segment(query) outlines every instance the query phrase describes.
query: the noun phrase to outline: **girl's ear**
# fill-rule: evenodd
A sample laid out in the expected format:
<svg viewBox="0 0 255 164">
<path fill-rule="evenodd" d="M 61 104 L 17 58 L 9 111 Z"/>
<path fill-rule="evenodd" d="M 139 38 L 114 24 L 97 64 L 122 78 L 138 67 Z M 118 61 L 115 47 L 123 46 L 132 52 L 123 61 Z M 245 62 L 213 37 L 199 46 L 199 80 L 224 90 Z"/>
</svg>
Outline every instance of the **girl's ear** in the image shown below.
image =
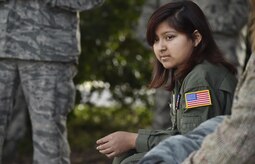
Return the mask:
<svg viewBox="0 0 255 164">
<path fill-rule="evenodd" d="M 193 32 L 194 46 L 195 47 L 200 43 L 202 39 L 202 35 L 200 34 L 198 30 L 196 30 Z"/>
</svg>

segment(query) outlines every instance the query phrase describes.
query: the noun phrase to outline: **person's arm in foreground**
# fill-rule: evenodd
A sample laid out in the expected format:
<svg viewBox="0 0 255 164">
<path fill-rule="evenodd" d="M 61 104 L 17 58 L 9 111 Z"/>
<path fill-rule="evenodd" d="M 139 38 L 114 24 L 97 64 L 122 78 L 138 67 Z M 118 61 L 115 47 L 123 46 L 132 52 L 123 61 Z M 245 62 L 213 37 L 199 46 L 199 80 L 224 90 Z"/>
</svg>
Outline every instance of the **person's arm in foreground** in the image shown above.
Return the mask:
<svg viewBox="0 0 255 164">
<path fill-rule="evenodd" d="M 141 164 L 152 164 L 157 163 L 164 164 L 162 163 L 170 164 L 179 163 L 183 161 L 190 153 L 198 149 L 199 149 L 200 146 L 205 136 L 213 132 L 218 125 L 220 123 L 221 123 L 225 116 L 218 116 L 208 120 L 201 124 L 199 126 L 189 133 L 185 135 L 180 135 L 172 136 L 163 141 L 157 146 L 147 153 L 143 159 L 138 163 Z"/>
</svg>

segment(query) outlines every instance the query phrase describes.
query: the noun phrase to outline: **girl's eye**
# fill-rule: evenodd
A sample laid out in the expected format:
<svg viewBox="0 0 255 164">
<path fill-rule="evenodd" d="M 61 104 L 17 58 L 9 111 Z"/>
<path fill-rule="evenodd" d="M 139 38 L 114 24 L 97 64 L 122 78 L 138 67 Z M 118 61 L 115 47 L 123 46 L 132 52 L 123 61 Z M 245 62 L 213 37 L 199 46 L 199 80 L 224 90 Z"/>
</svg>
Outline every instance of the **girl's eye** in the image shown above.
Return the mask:
<svg viewBox="0 0 255 164">
<path fill-rule="evenodd" d="M 166 40 L 171 40 L 176 36 L 172 35 L 168 35 L 164 38 L 166 38 Z"/>
</svg>

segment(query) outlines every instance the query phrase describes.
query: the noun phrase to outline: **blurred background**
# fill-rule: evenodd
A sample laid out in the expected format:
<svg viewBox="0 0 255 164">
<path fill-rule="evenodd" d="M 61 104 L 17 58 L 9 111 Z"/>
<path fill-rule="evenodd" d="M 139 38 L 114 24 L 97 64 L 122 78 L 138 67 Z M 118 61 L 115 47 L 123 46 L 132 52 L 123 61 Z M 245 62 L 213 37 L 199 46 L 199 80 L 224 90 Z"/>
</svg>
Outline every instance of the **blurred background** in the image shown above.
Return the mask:
<svg viewBox="0 0 255 164">
<path fill-rule="evenodd" d="M 106 0 L 103 6 L 97 8 L 90 11 L 82 12 L 80 16 L 82 52 L 79 59 L 78 73 L 74 80 L 77 87 L 76 103 L 76 107 L 70 114 L 68 120 L 68 135 L 72 153 L 71 158 L 72 164 L 106 164 L 111 163 L 111 160 L 102 155 L 95 149 L 96 145 L 96 140 L 114 131 L 121 130 L 136 132 L 140 128 L 164 128 L 169 125 L 168 107 L 168 94 L 162 90 L 150 90 L 146 87 L 151 78 L 153 55 L 145 40 L 146 23 L 151 13 L 159 6 L 170 1 L 162 0 L 130 0 L 126 1 L 116 0 Z M 5 155 L 4 160 L 4 164 L 32 164 L 32 144 L 30 122 L 26 110 L 22 94 L 17 95 L 17 100 L 15 108 L 18 112 L 13 112 L 12 121 L 10 125 L 4 151 Z M 234 42 L 234 47 L 239 47 L 237 60 L 244 66 L 250 52 L 248 47 L 246 18 L 241 19 L 238 15 L 242 24 L 234 36 L 239 40 L 242 40 L 241 44 Z M 248 9 L 241 11 L 245 14 L 248 13 Z M 224 3 L 229 4 L 229 0 L 225 0 Z"/>
</svg>

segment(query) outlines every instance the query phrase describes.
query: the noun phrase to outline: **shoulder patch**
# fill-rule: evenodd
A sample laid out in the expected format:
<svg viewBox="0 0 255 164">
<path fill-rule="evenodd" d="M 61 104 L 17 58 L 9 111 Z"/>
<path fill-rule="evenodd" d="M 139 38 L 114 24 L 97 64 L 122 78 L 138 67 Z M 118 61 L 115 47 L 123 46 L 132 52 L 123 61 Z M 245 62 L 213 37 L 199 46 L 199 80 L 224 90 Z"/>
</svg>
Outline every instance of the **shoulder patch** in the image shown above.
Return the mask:
<svg viewBox="0 0 255 164">
<path fill-rule="evenodd" d="M 202 91 L 191 92 L 185 93 L 185 101 L 186 107 L 187 109 L 192 108 L 204 106 L 212 105 L 210 94 L 209 90 L 200 90 Z"/>
</svg>

